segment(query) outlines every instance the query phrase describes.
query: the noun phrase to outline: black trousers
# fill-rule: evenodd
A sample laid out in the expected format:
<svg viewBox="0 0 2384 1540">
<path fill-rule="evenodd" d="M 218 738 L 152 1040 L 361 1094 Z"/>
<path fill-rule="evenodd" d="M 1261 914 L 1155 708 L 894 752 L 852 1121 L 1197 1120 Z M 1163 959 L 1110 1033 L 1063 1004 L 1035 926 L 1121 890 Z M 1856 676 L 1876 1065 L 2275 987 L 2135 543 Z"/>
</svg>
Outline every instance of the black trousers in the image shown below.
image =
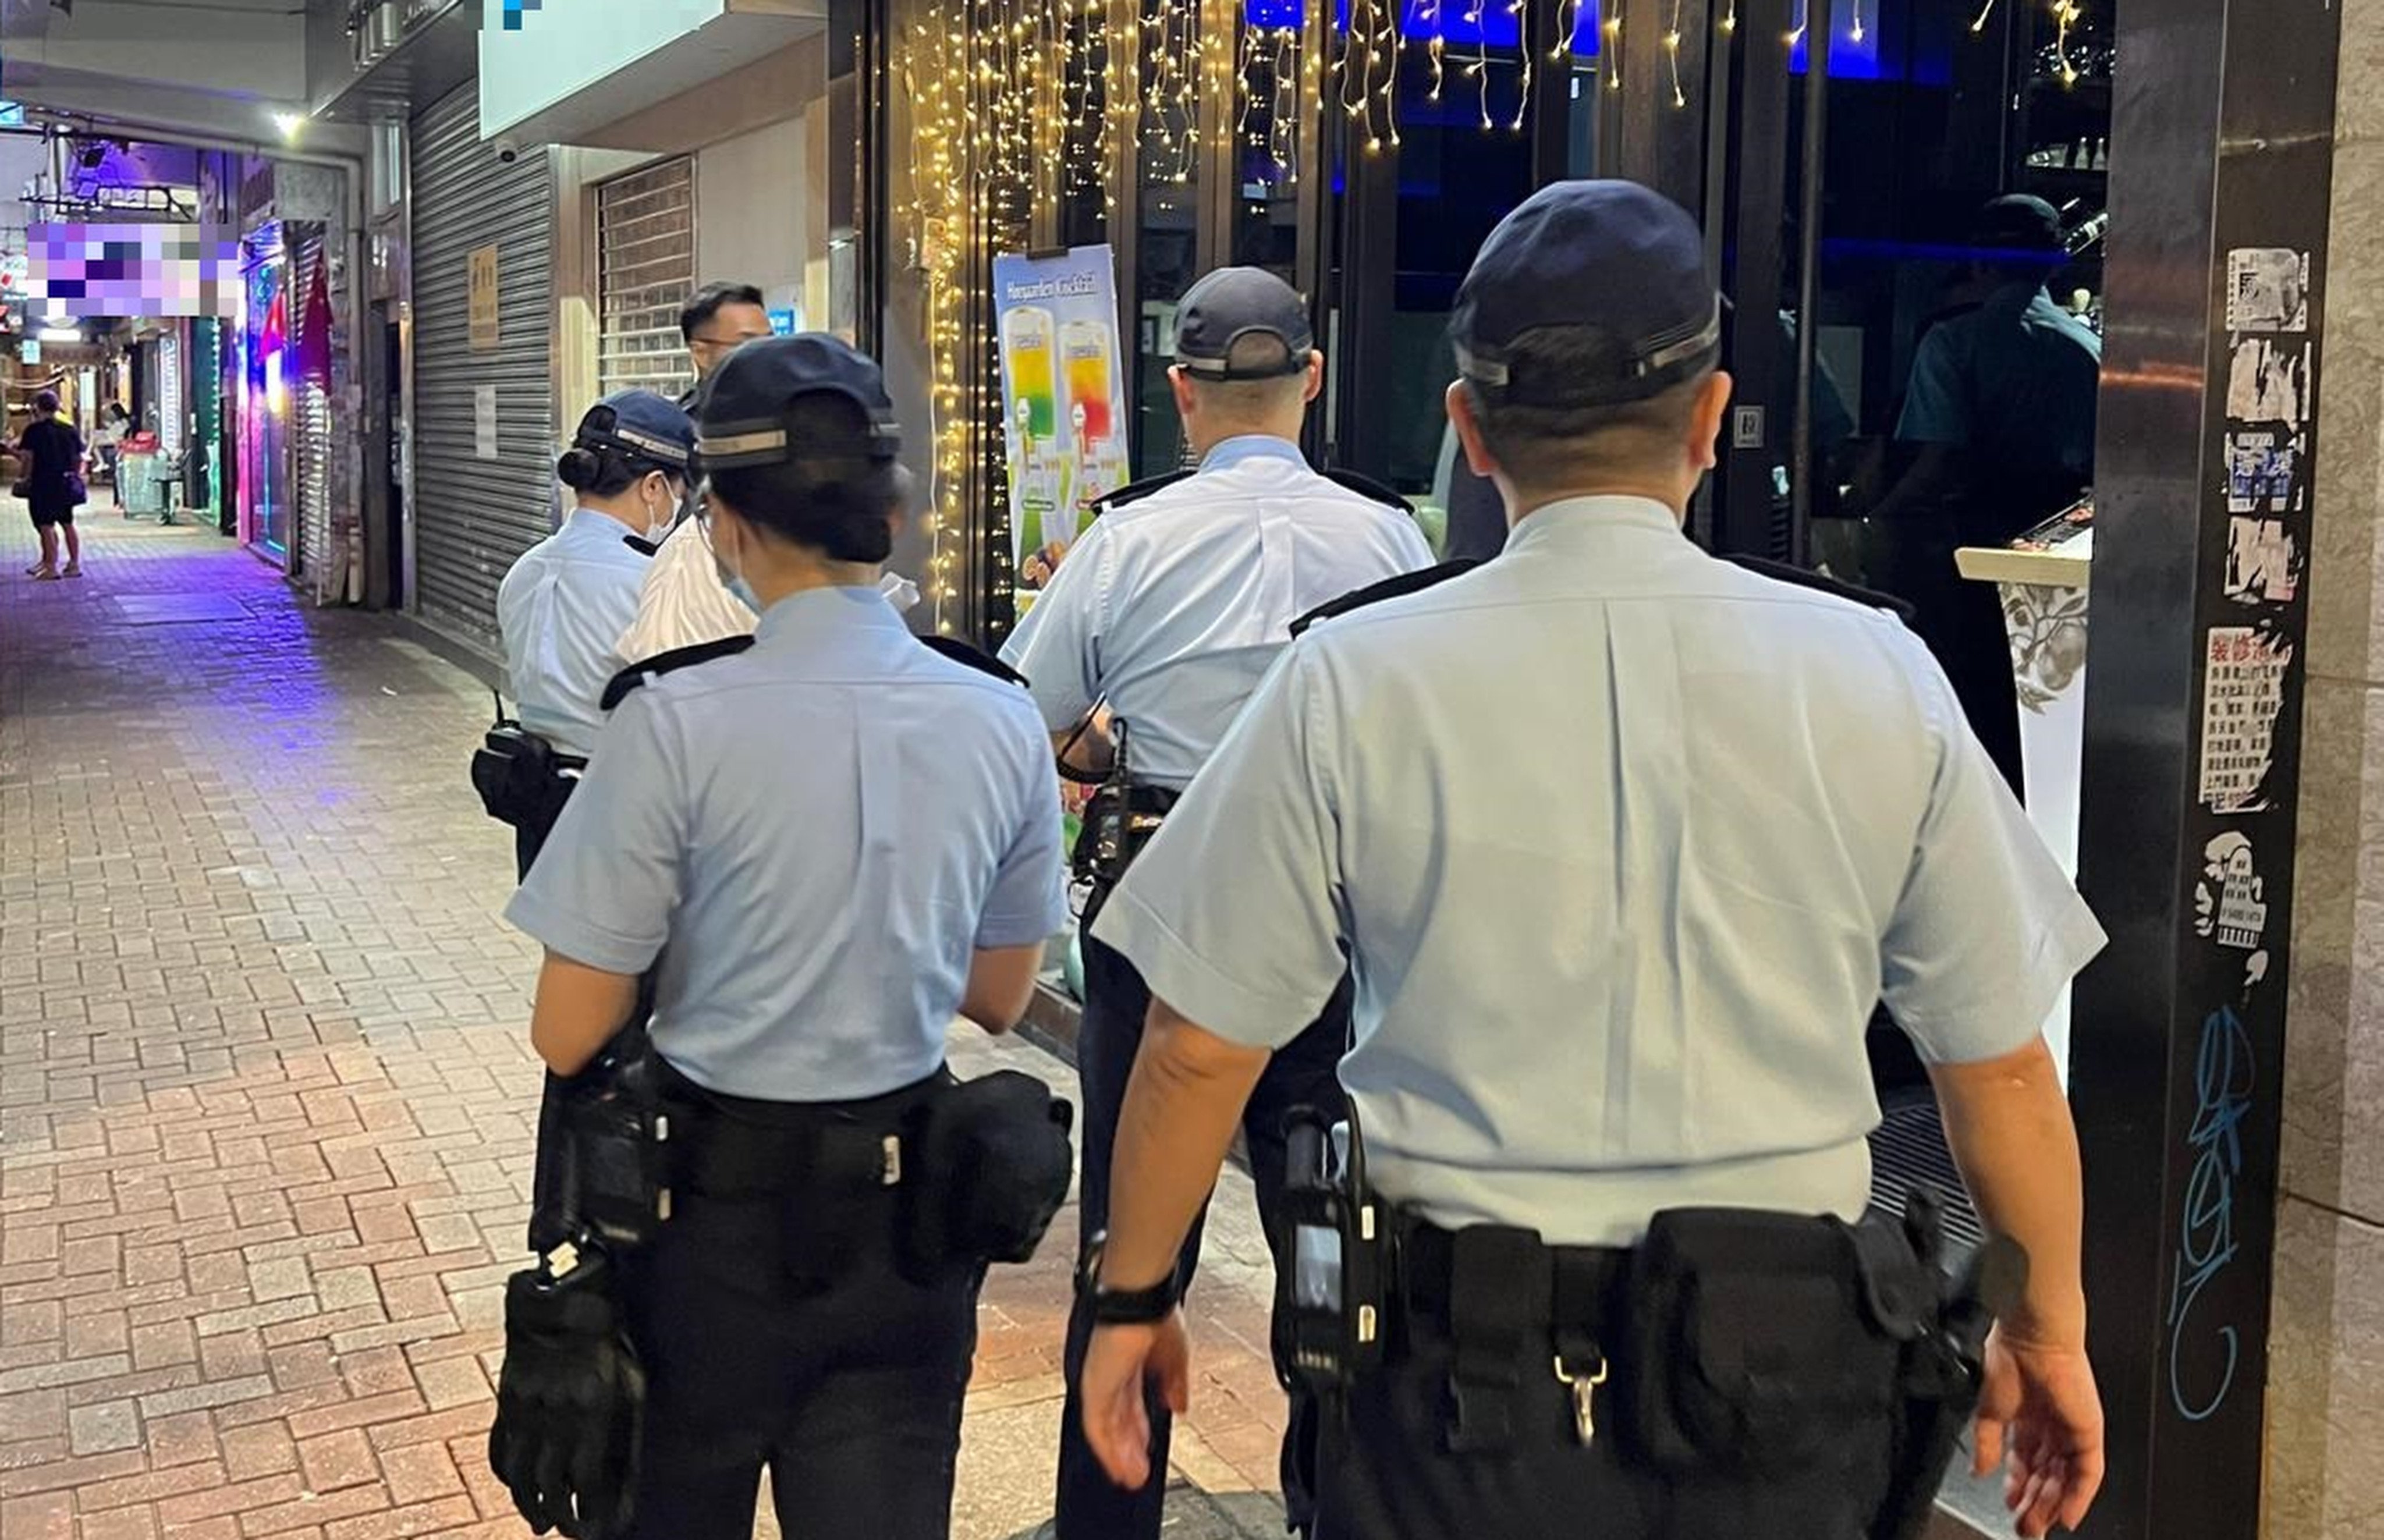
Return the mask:
<svg viewBox="0 0 2384 1540">
<path fill-rule="evenodd" d="M 1082 1095 L 1079 1206 L 1081 1232 L 1087 1238 L 1108 1223 L 1111 1167 L 1120 1114 L 1150 1001 L 1150 991 L 1130 961 L 1087 935 L 1083 939 L 1086 997 L 1076 1048 Z M 1092 1328 L 1090 1311 L 1080 1302 L 1072 1309 L 1065 1348 L 1066 1402 L 1061 1436 L 1055 1515 L 1058 1540 L 1149 1540 L 1160 1534 L 1173 1417 L 1154 1397 L 1149 1402 L 1152 1437 L 1150 1479 L 1141 1490 L 1121 1489 L 1103 1471 L 1083 1434 L 1078 1383 Z M 1352 986 L 1346 978 L 1319 1020 L 1273 1057 L 1244 1112 L 1243 1130 L 1271 1250 L 1279 1268 L 1285 1265 L 1285 1239 L 1274 1223 L 1285 1174 L 1285 1117 L 1301 1106 L 1326 1109 L 1337 1118 L 1344 1097 L 1335 1074 L 1348 1037 Z M 1292 1523 L 1303 1527 L 1315 1456 L 1316 1409 L 1306 1395 L 1294 1394 L 1284 1448 L 1282 1480 Z M 1178 1260 L 1178 1278 L 1187 1286 L 1197 1267 L 1204 1223 L 1197 1219 Z M 1274 1348 L 1279 1372 L 1284 1360 L 1279 1332 Z"/>
<path fill-rule="evenodd" d="M 982 1269 L 958 1268 L 929 1286 L 909 1280 L 894 1265 L 894 1189 L 860 1187 L 819 1207 L 839 1211 L 817 1232 L 805 1221 L 802 1199 L 682 1197 L 654 1246 L 635 1261 L 627 1280 L 630 1332 L 650 1382 L 633 1540 L 751 1540 L 760 1474 L 770 1470 L 776 1517 L 788 1540 L 864 1534 L 876 1540 L 942 1540 L 948 1534 L 962 1403 L 975 1340 L 975 1310 Z"/>
<path fill-rule="evenodd" d="M 1612 1383 L 1599 1395 L 1598 1415 L 1607 1427 L 1586 1448 L 1579 1441 L 1570 1388 L 1557 1379 L 1548 1346 L 1528 1343 L 1519 1357 L 1515 1437 L 1505 1449 L 1459 1455 L 1447 1452 L 1443 1431 L 1455 1354 L 1445 1329 L 1411 1316 L 1384 1367 L 1360 1376 L 1347 1398 L 1347 1417 L 1329 1410 L 1324 1424 L 1314 1540 L 1862 1540 L 1887 1495 L 1894 1428 L 1888 1422 L 1849 1427 L 1827 1445 L 1833 1453 L 1783 1480 L 1758 1481 L 1720 1474 L 1683 1477 L 1635 1467 L 1613 1432 Z"/>
</svg>

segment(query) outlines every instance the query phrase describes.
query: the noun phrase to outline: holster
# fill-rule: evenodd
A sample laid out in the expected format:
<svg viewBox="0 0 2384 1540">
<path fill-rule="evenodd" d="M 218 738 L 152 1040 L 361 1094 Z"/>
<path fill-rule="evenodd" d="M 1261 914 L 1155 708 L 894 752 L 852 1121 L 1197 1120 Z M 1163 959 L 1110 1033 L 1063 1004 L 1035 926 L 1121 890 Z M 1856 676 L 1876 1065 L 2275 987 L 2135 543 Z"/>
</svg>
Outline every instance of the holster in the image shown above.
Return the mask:
<svg viewBox="0 0 2384 1540">
<path fill-rule="evenodd" d="M 553 784 L 561 777 L 561 756 L 548 740 L 510 721 L 499 723 L 487 733 L 482 746 L 474 752 L 470 771 L 472 782 L 490 817 L 518 829 L 540 818 L 552 796 Z"/>
<path fill-rule="evenodd" d="M 1018 1071 L 1005 1070 L 950 1086 L 912 1112 L 904 1136 L 903 1195 L 897 1255 L 905 1272 L 924 1282 L 953 1266 L 1030 1261 L 1067 1194 L 1074 1163 L 1069 1137 L 1074 1109 L 1039 1080 Z"/>
<path fill-rule="evenodd" d="M 1763 1478 L 1807 1469 L 1849 1438 L 1892 1439 L 1900 1422 L 1904 1363 L 1910 1349 L 1933 1326 L 1939 1302 L 1927 1271 L 1894 1222 L 1871 1220 L 1857 1227 L 1831 1218 L 1730 1209 L 1683 1209 L 1658 1212 L 1632 1259 L 1624 1322 L 1614 1370 L 1619 1431 L 1639 1461 L 1659 1472 Z"/>
<path fill-rule="evenodd" d="M 632 1026 L 622 1031 L 577 1076 L 547 1076 L 536 1147 L 529 1240 L 532 1250 L 542 1254 L 563 1241 L 597 1240 L 617 1256 L 648 1243 L 670 1213 L 672 1118 L 664 1095 L 664 1066 L 646 1037 L 642 998 Z"/>
<path fill-rule="evenodd" d="M 2007 1236 L 1990 1236 L 1950 1281 L 1942 1273 L 1942 1207 L 1935 1192 L 1917 1187 L 1908 1198 L 1904 1228 L 1914 1251 L 1922 1259 L 1932 1291 L 1943 1289 L 1931 1328 L 1908 1342 L 1901 1365 L 1901 1406 L 1888 1497 L 1869 1533 L 1869 1540 L 1916 1540 L 1926 1532 L 1936 1496 L 1980 1400 L 1984 1342 L 1996 1316 L 2015 1307 L 2025 1290 L 2027 1253 Z"/>
</svg>

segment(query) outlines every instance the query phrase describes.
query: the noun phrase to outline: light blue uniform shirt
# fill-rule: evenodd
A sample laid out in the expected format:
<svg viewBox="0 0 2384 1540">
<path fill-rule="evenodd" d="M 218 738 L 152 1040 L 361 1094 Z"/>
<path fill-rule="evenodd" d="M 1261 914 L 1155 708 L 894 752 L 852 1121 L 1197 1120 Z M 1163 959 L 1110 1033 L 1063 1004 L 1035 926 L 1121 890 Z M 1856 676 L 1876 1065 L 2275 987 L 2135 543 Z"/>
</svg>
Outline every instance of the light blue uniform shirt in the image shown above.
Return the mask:
<svg viewBox="0 0 2384 1540">
<path fill-rule="evenodd" d="M 1024 691 L 922 647 L 877 590 L 839 588 L 794 594 L 766 610 L 750 652 L 664 677 L 628 697 L 602 735 L 590 770 L 506 916 L 559 955 L 613 973 L 640 974 L 663 954 L 652 1037 L 660 1052 L 698 1084 L 732 1095 L 796 1103 L 870 1098 L 918 1082 L 937 1069 L 975 950 L 1039 944 L 1064 924 L 1060 812 L 1047 739 Z"/>
<path fill-rule="evenodd" d="M 1128 727 L 1128 759 L 1136 781 L 1180 790 L 1206 762 L 1288 638 L 1290 623 L 1318 606 L 1380 580 L 1432 565 L 1431 550 L 1410 516 L 1347 490 L 1314 472 L 1286 441 L 1255 436 L 1231 439 L 1212 449 L 1197 475 L 1102 515 L 1075 545 L 1002 651 L 1003 659 L 1027 677 L 1051 733 L 1072 728 L 1102 696 Z"/>
<path fill-rule="evenodd" d="M 1864 1034 L 1882 997 L 1928 1060 L 1987 1060 L 2030 1042 L 2064 984 L 2104 943 L 2102 932 L 1968 731 L 1950 686 L 1919 642 L 1887 615 L 1748 573 L 1697 551 L 1665 507 L 1633 499 L 1583 499 L 1533 512 L 1497 559 L 1454 581 L 1323 623 L 1293 646 L 1101 914 L 1095 934 L 1130 958 L 1159 997 L 1226 1039 L 1278 1047 L 1315 1018 L 1349 959 L 1357 985 L 1354 1048 L 1342 1064 L 1381 1189 L 1450 1226 L 1486 1222 L 1536 1227 L 1550 1243 L 1630 1244 L 1658 1210 L 1708 1202 L 1856 1216 L 1869 1188 L 1866 1135 L 1879 1121 Z"/>
<path fill-rule="evenodd" d="M 603 724 L 601 701 L 604 687 L 624 665 L 616 652 L 619 640 L 634 620 L 652 558 L 626 542 L 632 532 L 618 520 L 590 508 L 575 511 L 558 530 L 523 554 L 508 571 L 500 587 L 497 610 L 510 687 L 523 726 L 567 753 L 587 757 Z"/>
<path fill-rule="evenodd" d="M 2090 328 L 2055 304 L 2042 285 L 2005 285 L 1977 310 L 1939 323 L 1921 339 L 1896 436 L 1901 441 L 1969 448 L 1983 464 L 2032 474 L 2092 475 L 2102 341 Z"/>
</svg>

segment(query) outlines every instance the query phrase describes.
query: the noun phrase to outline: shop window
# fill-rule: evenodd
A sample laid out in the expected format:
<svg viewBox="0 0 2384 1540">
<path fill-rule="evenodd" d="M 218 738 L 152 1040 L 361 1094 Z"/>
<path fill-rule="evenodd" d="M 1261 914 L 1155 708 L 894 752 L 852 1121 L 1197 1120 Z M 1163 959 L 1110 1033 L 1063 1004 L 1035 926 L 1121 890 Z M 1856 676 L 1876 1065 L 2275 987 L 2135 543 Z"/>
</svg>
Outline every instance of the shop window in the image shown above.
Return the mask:
<svg viewBox="0 0 2384 1540">
<path fill-rule="evenodd" d="M 676 397 L 693 380 L 692 366 L 677 327 L 680 309 L 696 285 L 693 159 L 680 156 L 600 184 L 597 194 L 600 304 L 599 392 L 636 388 Z"/>
</svg>

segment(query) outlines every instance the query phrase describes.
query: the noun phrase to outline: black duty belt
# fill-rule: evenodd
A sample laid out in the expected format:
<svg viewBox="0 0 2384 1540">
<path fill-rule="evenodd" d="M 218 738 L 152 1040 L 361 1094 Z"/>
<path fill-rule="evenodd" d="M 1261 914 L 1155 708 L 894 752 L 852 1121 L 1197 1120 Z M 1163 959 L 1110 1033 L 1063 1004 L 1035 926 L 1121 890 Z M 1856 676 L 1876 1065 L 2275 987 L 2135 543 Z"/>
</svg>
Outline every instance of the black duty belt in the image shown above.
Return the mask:
<svg viewBox="0 0 2384 1540">
<path fill-rule="evenodd" d="M 1410 1218 L 1402 1223 L 1399 1267 L 1406 1305 L 1418 1315 L 1448 1330 L 1471 1301 L 1484 1292 L 1501 1293 L 1512 1300 L 1516 1328 L 1534 1332 L 1567 1329 L 1602 1335 L 1622 1319 L 1632 1250 L 1622 1248 L 1547 1246 L 1530 1232 L 1485 1225 L 1457 1232 Z"/>
<path fill-rule="evenodd" d="M 681 1125 L 674 1134 L 679 1179 L 694 1194 L 723 1198 L 773 1198 L 806 1189 L 897 1186 L 902 1179 L 900 1142 L 912 1112 L 950 1084 L 944 1069 L 915 1084 L 875 1098 L 834 1102 L 797 1103 L 748 1099 L 705 1089 L 673 1069 L 666 1074 L 665 1102 Z"/>
<path fill-rule="evenodd" d="M 1130 813 L 1161 817 L 1168 815 L 1181 800 L 1182 792 L 1149 784 L 1135 784 L 1124 792 L 1126 811 Z M 1097 799 L 1104 797 L 1114 798 L 1118 793 L 1106 789 L 1095 794 Z"/>
<path fill-rule="evenodd" d="M 1628 1326 L 1632 1251 L 1619 1248 L 1546 1246 L 1533 1230 L 1480 1224 L 1455 1232 L 1406 1216 L 1399 1228 L 1401 1287 L 1409 1321 L 1430 1323 L 1445 1332 L 1453 1348 L 1453 1364 L 1447 1389 L 1445 1439 L 1453 1453 L 1503 1447 L 1521 1424 L 1517 1366 L 1539 1352 L 1550 1354 L 1556 1377 L 1572 1390 L 1578 1433 L 1585 1446 L 1594 1434 L 1595 1397 Z"/>
</svg>

